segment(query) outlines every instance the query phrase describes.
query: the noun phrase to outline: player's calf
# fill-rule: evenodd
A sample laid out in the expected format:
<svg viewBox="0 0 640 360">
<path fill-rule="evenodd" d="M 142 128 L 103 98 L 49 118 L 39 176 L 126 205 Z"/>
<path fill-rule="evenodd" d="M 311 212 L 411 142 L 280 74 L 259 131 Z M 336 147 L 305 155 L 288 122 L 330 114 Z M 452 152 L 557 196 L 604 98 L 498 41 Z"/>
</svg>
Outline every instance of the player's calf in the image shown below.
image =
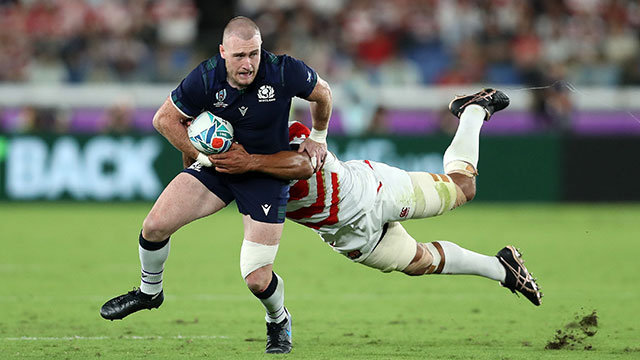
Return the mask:
<svg viewBox="0 0 640 360">
<path fill-rule="evenodd" d="M 416 243 L 416 253 L 410 264 L 406 268 L 402 270 L 405 274 L 413 276 L 417 276 L 425 274 L 430 268 L 433 262 L 433 257 L 430 252 L 427 248 L 425 243 Z"/>
<path fill-rule="evenodd" d="M 475 196 L 476 190 L 476 185 L 475 178 L 478 173 L 476 168 L 471 164 L 465 161 L 459 160 L 455 160 L 447 163 L 444 167 L 446 173 L 460 188 L 467 202 L 472 200 Z"/>
<path fill-rule="evenodd" d="M 266 311 L 265 319 L 267 323 L 267 338 L 266 353 L 289 353 L 291 349 L 291 318 L 287 310 L 284 306 L 284 281 L 272 269 L 279 245 L 268 245 L 251 241 L 245 239 L 241 247 L 240 262 L 241 273 L 249 289 L 259 299 Z"/>
<path fill-rule="evenodd" d="M 406 274 L 411 275 L 442 274 L 456 274 L 479 275 L 494 280 L 504 282 L 511 284 L 508 274 L 505 273 L 505 267 L 500 262 L 498 258 L 477 253 L 467 249 L 463 248 L 456 244 L 448 241 L 436 241 L 419 245 L 422 249 L 430 254 L 430 256 L 416 256 L 412 262 L 403 270 Z M 418 251 L 415 255 L 419 255 Z"/>
<path fill-rule="evenodd" d="M 435 242 L 423 243 L 417 243 L 417 248 L 416 255 L 411 263 L 402 271 L 408 275 L 416 276 L 428 274 L 441 274 L 443 271 L 445 263 L 445 255 L 442 242 L 434 241 Z"/>
<path fill-rule="evenodd" d="M 464 175 L 456 173 L 450 173 L 449 176 L 452 180 L 457 186 L 457 192 L 456 205 L 454 208 L 463 204 L 469 202 L 473 200 L 476 194 L 476 184 L 475 177 L 468 177 Z"/>
<path fill-rule="evenodd" d="M 380 240 L 375 248 L 361 263 L 367 266 L 378 269 L 384 272 L 400 271 L 408 275 L 416 276 L 428 274 L 460 274 L 479 275 L 493 280 L 510 283 L 506 278 L 505 269 L 497 257 L 484 255 L 465 249 L 454 243 L 446 241 L 437 241 L 426 243 L 417 243 L 398 222 L 389 222 L 385 235 Z"/>
</svg>

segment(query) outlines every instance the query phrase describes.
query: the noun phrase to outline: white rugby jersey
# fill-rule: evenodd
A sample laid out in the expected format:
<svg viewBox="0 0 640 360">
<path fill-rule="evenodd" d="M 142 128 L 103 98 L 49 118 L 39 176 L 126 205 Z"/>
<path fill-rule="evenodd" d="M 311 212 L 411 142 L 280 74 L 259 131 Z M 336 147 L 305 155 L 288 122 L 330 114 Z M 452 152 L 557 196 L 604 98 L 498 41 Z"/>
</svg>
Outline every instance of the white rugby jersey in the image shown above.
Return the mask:
<svg viewBox="0 0 640 360">
<path fill-rule="evenodd" d="M 298 180 L 291 183 L 289 199 L 286 210 L 286 217 L 305 226 L 315 229 L 319 233 L 335 234 L 339 229 L 354 222 L 373 207 L 376 195 L 382 185 L 376 178 L 370 164 L 366 161 L 358 160 L 343 162 L 337 159 L 332 153 L 328 152 L 324 166 L 307 180 Z M 295 145 L 301 144 L 310 132 L 306 126 L 298 122 L 289 122 L 289 136 L 290 144 Z"/>
</svg>

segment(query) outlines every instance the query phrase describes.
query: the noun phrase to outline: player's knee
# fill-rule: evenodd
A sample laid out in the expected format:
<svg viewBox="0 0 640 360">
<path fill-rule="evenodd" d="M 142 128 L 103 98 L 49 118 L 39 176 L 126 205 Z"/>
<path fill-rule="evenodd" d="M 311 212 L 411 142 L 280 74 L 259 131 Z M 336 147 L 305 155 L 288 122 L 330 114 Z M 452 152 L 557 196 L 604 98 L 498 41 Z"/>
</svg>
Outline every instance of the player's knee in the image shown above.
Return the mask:
<svg viewBox="0 0 640 360">
<path fill-rule="evenodd" d="M 158 241 L 162 241 L 170 236 L 171 234 L 165 221 L 153 214 L 149 213 L 143 222 L 143 237 L 147 240 L 153 242 Z"/>
<path fill-rule="evenodd" d="M 450 173 L 449 176 L 462 192 L 466 201 L 467 202 L 472 201 L 476 194 L 476 186 L 475 177 L 471 177 L 464 174 L 454 173 Z"/>
<path fill-rule="evenodd" d="M 425 274 L 429 269 L 433 262 L 433 257 L 424 243 L 417 243 L 416 249 L 416 253 L 414 257 L 410 263 L 402 272 L 408 275 L 413 276 L 417 276 Z"/>
<path fill-rule="evenodd" d="M 261 292 L 268 286 L 271 279 L 272 265 L 275 259 L 277 253 L 278 245 L 267 245 L 250 241 L 245 239 L 242 245 L 240 255 L 240 265 L 241 273 L 247 285 L 252 292 L 257 293 Z"/>
<path fill-rule="evenodd" d="M 271 281 L 272 271 L 272 264 L 264 266 L 254 271 L 247 275 L 244 279 L 247 286 L 252 293 L 257 294 L 261 293 L 267 288 Z"/>
</svg>

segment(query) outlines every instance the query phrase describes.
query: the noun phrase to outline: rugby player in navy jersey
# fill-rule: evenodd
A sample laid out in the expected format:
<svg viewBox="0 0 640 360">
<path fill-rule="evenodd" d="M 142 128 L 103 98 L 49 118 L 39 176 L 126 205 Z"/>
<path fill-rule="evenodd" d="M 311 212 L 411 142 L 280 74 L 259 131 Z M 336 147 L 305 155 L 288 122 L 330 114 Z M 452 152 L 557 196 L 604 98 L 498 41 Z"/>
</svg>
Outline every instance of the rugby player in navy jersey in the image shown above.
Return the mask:
<svg viewBox="0 0 640 360">
<path fill-rule="evenodd" d="M 196 151 L 188 139 L 186 128 L 189 121 L 205 110 L 227 120 L 233 125 L 235 141 L 243 145 L 250 154 L 272 154 L 289 149 L 288 117 L 293 96 L 309 100 L 313 126 L 310 136 L 301 145 L 298 151 L 307 153 L 312 160 L 315 168 L 321 167 L 326 157 L 326 134 L 332 106 L 331 91 L 327 83 L 318 76 L 315 71 L 301 61 L 285 55 L 277 56 L 262 49 L 260 31 L 254 22 L 245 17 L 236 17 L 225 26 L 219 54 L 203 62 L 190 73 L 170 95 L 156 113 L 153 120 L 154 127 L 182 153 L 185 164 L 194 163 L 175 177 L 162 193 L 145 219 L 139 237 L 139 253 L 142 271 L 140 288 L 107 301 L 100 310 L 101 316 L 108 320 L 121 319 L 137 310 L 157 308 L 163 301 L 162 281 L 164 266 L 169 253 L 169 238 L 175 231 L 192 221 L 215 213 L 235 199 L 239 212 L 243 214 L 244 234 L 240 258 L 241 273 L 249 289 L 262 303 L 266 309 L 267 333 L 266 353 L 289 353 L 291 348 L 291 317 L 284 305 L 284 282 L 272 269 L 283 227 L 289 191 L 288 182 L 263 173 L 253 173 L 234 175 L 216 172 L 207 156 Z"/>
</svg>

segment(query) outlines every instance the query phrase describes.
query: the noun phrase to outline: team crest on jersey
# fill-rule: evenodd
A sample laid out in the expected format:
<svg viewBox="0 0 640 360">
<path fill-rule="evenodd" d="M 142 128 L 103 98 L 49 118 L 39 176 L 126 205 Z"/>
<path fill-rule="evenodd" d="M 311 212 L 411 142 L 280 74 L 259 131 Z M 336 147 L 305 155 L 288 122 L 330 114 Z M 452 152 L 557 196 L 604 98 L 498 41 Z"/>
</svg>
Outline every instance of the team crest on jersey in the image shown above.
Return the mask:
<svg viewBox="0 0 640 360">
<path fill-rule="evenodd" d="M 271 102 L 276 100 L 275 95 L 275 91 L 273 87 L 269 85 L 262 85 L 258 90 L 257 94 L 259 103 L 260 102 Z"/>
<path fill-rule="evenodd" d="M 216 107 L 225 107 L 229 105 L 225 103 L 224 102 L 227 94 L 226 89 L 221 89 L 223 90 L 218 91 L 215 96 L 217 101 L 214 105 Z"/>
</svg>

